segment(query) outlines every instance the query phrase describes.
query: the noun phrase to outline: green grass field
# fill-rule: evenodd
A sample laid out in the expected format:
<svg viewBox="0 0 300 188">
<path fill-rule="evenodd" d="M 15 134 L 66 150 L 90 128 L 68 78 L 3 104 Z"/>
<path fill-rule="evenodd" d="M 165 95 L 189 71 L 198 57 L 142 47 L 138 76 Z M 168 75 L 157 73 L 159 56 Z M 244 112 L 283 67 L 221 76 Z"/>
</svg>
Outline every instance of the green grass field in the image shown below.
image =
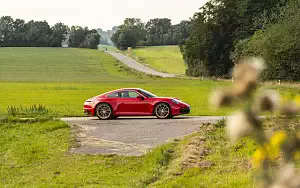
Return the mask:
<svg viewBox="0 0 300 188">
<path fill-rule="evenodd" d="M 209 115 L 226 114 L 227 110 L 216 113 L 210 109 L 207 102 L 210 93 L 215 87 L 229 85 L 231 82 L 223 81 L 218 82 L 209 80 L 204 81 L 200 80 L 178 79 L 170 79 L 154 78 L 138 74 L 133 74 L 129 71 L 124 70 L 121 64 L 105 53 L 94 50 L 77 49 L 43 48 L 0 48 L 0 91 L 0 113 L 5 113 L 7 106 L 28 106 L 36 104 L 40 104 L 51 110 L 52 112 L 62 116 L 83 116 L 83 104 L 85 100 L 89 98 L 111 90 L 126 87 L 139 87 L 150 91 L 160 96 L 166 96 L 177 97 L 191 104 L 192 108 L 192 115 Z"/>
<path fill-rule="evenodd" d="M 186 66 L 183 59 L 178 46 L 155 46 L 153 47 L 141 47 L 133 50 L 133 55 L 132 53 L 133 58 L 142 63 L 145 64 L 150 67 L 161 72 L 183 75 L 181 74 L 185 74 Z"/>
<path fill-rule="evenodd" d="M 41 104 L 55 113 L 61 116 L 83 116 L 83 104 L 85 100 L 89 98 L 111 90 L 126 87 L 138 87 L 143 88 L 159 96 L 164 96 L 177 97 L 191 105 L 192 111 L 191 115 L 225 115 L 233 110 L 229 108 L 216 112 L 211 109 L 208 103 L 210 93 L 217 87 L 223 87 L 231 85 L 231 81 L 220 81 L 193 79 L 182 79 L 174 78 L 172 79 L 154 78 L 140 74 L 133 73 L 129 70 L 125 70 L 122 64 L 105 53 L 94 50 L 76 49 L 46 48 L 0 48 L 0 113 L 5 113 L 7 106 L 28 106 L 36 104 Z M 287 86 L 278 88 L 282 93 L 294 93 L 300 95 L 300 89 L 291 89 Z"/>
<path fill-rule="evenodd" d="M 206 187 L 213 184 L 217 187 L 253 187 L 252 179 L 254 171 L 246 167 L 256 146 L 247 139 L 235 144 L 229 143 L 224 136 L 224 128 L 219 128 L 214 132 L 203 132 L 208 139 L 205 146 L 213 150 L 205 159 L 213 162 L 215 165 L 205 171 L 200 168 L 182 170 L 179 165 L 183 151 L 191 138 L 200 135 L 201 131 L 190 136 L 179 142 L 172 142 L 155 149 L 146 155 L 139 157 L 76 155 L 68 153 L 68 148 L 75 142 L 70 133 L 70 127 L 61 121 L 53 120 L 31 123 L 23 119 L 21 122 L 11 121 L 4 121 L 0 120 L 0 163 L 1 169 L 0 180 L 0 187 L 148 187 Z M 211 91 L 215 88 L 229 86 L 232 82 L 191 79 L 168 79 L 149 77 L 130 70 L 105 53 L 95 50 L 48 48 L 0 48 L 0 114 L 5 114 L 7 106 L 27 106 L 38 104 L 45 106 L 52 113 L 62 116 L 82 116 L 82 105 L 86 99 L 109 90 L 125 87 L 140 87 L 162 96 L 176 96 L 192 105 L 192 115 L 228 115 L 233 109 L 229 108 L 216 112 L 209 109 L 208 100 Z M 299 87 L 268 85 L 279 90 L 284 95 L 293 97 L 300 94 Z M 183 175 L 175 175 L 179 173 Z"/>
<path fill-rule="evenodd" d="M 177 97 L 190 104 L 192 109 L 192 115 L 225 115 L 230 109 L 223 110 L 219 112 L 213 111 L 209 106 L 207 101 L 212 90 L 218 86 L 223 85 L 228 85 L 228 82 L 199 81 L 179 80 L 173 80 L 165 79 L 167 80 L 151 81 L 141 81 L 129 83 L 112 83 L 114 82 L 108 83 L 102 82 L 96 83 L 20 83 L 4 82 L 0 83 L 1 92 L 0 95 L 0 112 L 4 113 L 7 106 L 28 106 L 36 104 L 41 104 L 55 113 L 62 116 L 83 116 L 83 104 L 85 100 L 92 97 L 111 90 L 126 87 L 140 87 L 150 91 L 160 96 L 166 96 Z"/>
<path fill-rule="evenodd" d="M 46 48 L 0 48 L 0 82 L 39 82 L 43 83 L 48 82 L 67 82 L 78 83 L 82 82 L 89 83 L 119 82 L 136 81 L 135 77 L 124 72 L 121 68 L 116 65 L 116 61 L 111 57 L 105 53 L 94 50 L 78 49 L 47 48 Z"/>
</svg>

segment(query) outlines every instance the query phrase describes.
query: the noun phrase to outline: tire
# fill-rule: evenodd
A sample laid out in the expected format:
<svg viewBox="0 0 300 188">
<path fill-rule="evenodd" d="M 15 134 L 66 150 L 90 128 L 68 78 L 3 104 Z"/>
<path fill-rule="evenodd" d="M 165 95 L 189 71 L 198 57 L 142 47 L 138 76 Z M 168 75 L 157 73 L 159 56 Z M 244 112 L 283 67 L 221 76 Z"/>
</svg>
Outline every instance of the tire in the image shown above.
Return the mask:
<svg viewBox="0 0 300 188">
<path fill-rule="evenodd" d="M 97 105 L 96 110 L 96 116 L 101 120 L 106 120 L 111 119 L 113 115 L 113 111 L 111 107 L 108 103 L 101 103 Z"/>
<path fill-rule="evenodd" d="M 166 119 L 172 116 L 171 114 L 171 110 L 169 104 L 165 103 L 160 103 L 156 105 L 154 109 L 154 114 L 157 118 L 162 119 Z"/>
</svg>

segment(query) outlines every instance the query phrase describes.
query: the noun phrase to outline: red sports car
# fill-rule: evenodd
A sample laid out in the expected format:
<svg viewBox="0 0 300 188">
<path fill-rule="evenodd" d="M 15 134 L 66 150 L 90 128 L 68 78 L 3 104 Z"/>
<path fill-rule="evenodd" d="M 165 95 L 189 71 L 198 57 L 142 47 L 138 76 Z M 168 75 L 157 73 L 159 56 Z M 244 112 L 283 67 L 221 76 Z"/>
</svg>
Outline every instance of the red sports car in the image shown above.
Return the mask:
<svg viewBox="0 0 300 188">
<path fill-rule="evenodd" d="M 92 98 L 87 100 L 84 104 L 84 113 L 85 113 L 91 116 L 96 116 L 102 120 L 110 119 L 114 119 L 120 116 L 152 116 L 154 115 L 161 119 L 170 118 L 177 115 L 186 114 L 190 113 L 190 106 L 187 104 L 175 98 L 165 97 L 158 97 L 151 93 L 142 89 L 136 88 L 127 88 L 125 89 L 120 89 L 108 92 Z"/>
</svg>

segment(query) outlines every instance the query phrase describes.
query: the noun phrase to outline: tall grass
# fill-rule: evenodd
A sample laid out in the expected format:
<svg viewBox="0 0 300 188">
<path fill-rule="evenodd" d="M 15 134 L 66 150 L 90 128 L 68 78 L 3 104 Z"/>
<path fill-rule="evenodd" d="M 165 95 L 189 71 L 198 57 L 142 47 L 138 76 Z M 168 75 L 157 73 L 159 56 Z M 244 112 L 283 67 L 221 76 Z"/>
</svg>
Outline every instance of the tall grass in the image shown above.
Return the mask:
<svg viewBox="0 0 300 188">
<path fill-rule="evenodd" d="M 19 116 L 30 117 L 34 117 L 40 115 L 44 115 L 48 114 L 49 110 L 45 107 L 41 105 L 32 105 L 28 107 L 16 106 L 8 106 L 7 109 L 7 114 L 13 116 Z"/>
<path fill-rule="evenodd" d="M 53 119 L 58 116 L 52 113 L 49 113 L 49 110 L 45 107 L 41 105 L 31 105 L 27 107 L 19 106 L 8 106 L 6 110 L 8 112 L 5 114 L 1 114 L 0 117 L 0 125 L 4 123 L 26 123 L 45 122 Z"/>
</svg>

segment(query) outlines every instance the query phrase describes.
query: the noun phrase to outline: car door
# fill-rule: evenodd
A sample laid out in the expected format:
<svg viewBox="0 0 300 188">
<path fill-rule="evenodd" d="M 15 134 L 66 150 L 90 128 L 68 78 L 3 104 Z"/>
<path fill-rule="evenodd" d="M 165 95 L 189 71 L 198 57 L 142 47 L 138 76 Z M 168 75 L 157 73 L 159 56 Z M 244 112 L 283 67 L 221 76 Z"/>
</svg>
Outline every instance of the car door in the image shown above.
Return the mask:
<svg viewBox="0 0 300 188">
<path fill-rule="evenodd" d="M 107 99 L 114 109 L 115 115 L 120 115 L 127 111 L 124 105 L 123 100 L 121 93 L 122 92 L 115 92 L 107 95 Z"/>
<path fill-rule="evenodd" d="M 133 90 L 127 90 L 121 92 L 122 98 L 123 108 L 126 109 L 125 115 L 149 115 L 148 104 L 147 100 L 145 98 L 143 99 L 137 97 L 142 95 Z"/>
</svg>

